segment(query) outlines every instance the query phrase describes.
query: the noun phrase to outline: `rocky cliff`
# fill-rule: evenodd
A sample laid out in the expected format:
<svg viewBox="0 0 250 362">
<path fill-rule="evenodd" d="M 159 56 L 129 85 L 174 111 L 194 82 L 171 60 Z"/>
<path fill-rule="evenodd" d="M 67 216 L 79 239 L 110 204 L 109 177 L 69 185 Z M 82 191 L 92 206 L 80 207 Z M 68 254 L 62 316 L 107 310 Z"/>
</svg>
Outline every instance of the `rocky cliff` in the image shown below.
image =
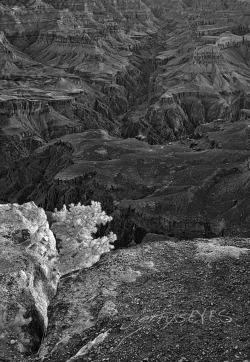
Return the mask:
<svg viewBox="0 0 250 362">
<path fill-rule="evenodd" d="M 0 205 L 1 278 L 0 329 L 0 359 L 5 362 L 14 361 L 27 362 L 44 361 L 48 362 L 99 361 L 103 360 L 116 361 L 193 361 L 223 361 L 227 359 L 234 362 L 240 360 L 249 361 L 249 300 L 248 296 L 249 278 L 249 238 L 223 238 L 177 241 L 171 238 L 149 233 L 142 239 L 142 244 L 109 252 L 83 265 L 83 260 L 77 260 L 80 268 L 72 271 L 69 263 L 67 267 L 68 271 L 60 276 L 57 269 L 65 269 L 64 256 L 59 247 L 57 252 L 55 239 L 50 229 L 45 212 L 32 202 L 21 205 L 15 204 Z M 68 239 L 68 245 L 63 245 L 72 253 L 72 245 Z"/>
<path fill-rule="evenodd" d="M 250 74 L 249 67 L 249 47 L 250 41 L 248 16 L 249 4 L 245 2 L 216 1 L 213 5 L 205 1 L 148 1 L 88 1 L 61 2 L 51 1 L 26 1 L 1 2 L 1 37 L 0 89 L 1 145 L 0 201 L 5 202 L 19 202 L 34 201 L 38 205 L 50 210 L 65 203 L 82 201 L 87 204 L 92 199 L 102 202 L 106 210 L 113 214 L 121 246 L 133 239 L 140 241 L 146 232 L 157 232 L 178 237 L 211 236 L 223 233 L 245 235 L 248 231 L 248 166 L 249 144 L 248 118 Z"/>
<path fill-rule="evenodd" d="M 48 316 L 47 312 L 49 303 L 56 293 L 59 276 L 56 266 L 57 255 L 56 242 L 53 234 L 49 228 L 46 215 L 43 209 L 39 208 L 33 203 L 29 203 L 21 205 L 12 204 L 0 205 L 0 236 L 1 258 L 0 264 L 1 276 L 0 328 L 1 332 L 0 345 L 0 358 L 4 361 L 17 360 L 22 361 L 22 356 L 36 353 L 40 346 L 40 344 L 48 325 Z"/>
</svg>

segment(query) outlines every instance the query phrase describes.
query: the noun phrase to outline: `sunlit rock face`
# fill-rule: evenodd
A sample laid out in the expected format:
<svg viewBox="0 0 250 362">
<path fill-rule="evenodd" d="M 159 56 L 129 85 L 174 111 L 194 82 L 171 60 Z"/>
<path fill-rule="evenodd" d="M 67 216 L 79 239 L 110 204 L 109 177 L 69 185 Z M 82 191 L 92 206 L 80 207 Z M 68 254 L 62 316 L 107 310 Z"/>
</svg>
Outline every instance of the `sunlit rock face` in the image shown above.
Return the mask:
<svg viewBox="0 0 250 362">
<path fill-rule="evenodd" d="M 15 204 L 8 204 L 0 205 L 0 236 L 1 258 L 0 266 L 1 272 L 1 287 L 0 291 L 1 299 L 0 303 L 1 335 L 0 343 L 1 347 L 1 359 L 6 360 L 15 359 L 22 360 L 22 355 L 35 353 L 38 349 L 48 323 L 47 309 L 50 302 L 56 291 L 59 277 L 56 267 L 57 252 L 55 238 L 49 228 L 46 215 L 43 209 L 39 208 L 32 202 L 21 205 Z"/>
</svg>

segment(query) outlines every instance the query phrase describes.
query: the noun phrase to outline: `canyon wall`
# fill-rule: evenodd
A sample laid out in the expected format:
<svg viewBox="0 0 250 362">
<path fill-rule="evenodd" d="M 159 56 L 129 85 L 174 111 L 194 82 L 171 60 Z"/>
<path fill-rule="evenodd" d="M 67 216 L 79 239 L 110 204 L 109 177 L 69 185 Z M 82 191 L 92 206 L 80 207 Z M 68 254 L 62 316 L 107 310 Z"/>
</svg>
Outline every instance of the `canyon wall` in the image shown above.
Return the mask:
<svg viewBox="0 0 250 362">
<path fill-rule="evenodd" d="M 248 195 L 248 159 L 249 147 L 248 114 L 250 89 L 249 50 L 250 41 L 248 13 L 250 9 L 248 2 L 217 1 L 212 4 L 205 1 L 141 1 L 137 0 L 103 1 L 35 1 L 1 2 L 0 12 L 1 22 L 0 45 L 1 49 L 0 74 L 0 130 L 1 146 L 0 199 L 2 203 L 32 201 L 48 210 L 73 202 L 89 203 L 91 199 L 102 202 L 106 211 L 114 214 L 114 226 L 119 235 L 117 245 L 127 244 L 133 239 L 139 242 L 148 231 L 180 237 L 211 236 L 223 233 L 248 234 L 247 208 L 241 192 L 236 190 L 236 185 L 243 183 L 244 195 Z M 151 197 L 157 197 L 161 206 L 154 211 L 140 206 L 149 202 Z M 232 203 L 227 201 L 228 193 L 224 192 L 223 184 L 228 185 L 229 194 L 235 192 Z M 218 180 L 207 189 L 206 182 L 214 177 Z M 223 208 L 217 204 L 218 195 L 223 198 Z M 168 175 L 161 176 L 161 171 L 166 168 Z M 210 156 L 215 161 L 210 168 Z M 88 138 L 94 147 L 89 147 Z"/>
</svg>

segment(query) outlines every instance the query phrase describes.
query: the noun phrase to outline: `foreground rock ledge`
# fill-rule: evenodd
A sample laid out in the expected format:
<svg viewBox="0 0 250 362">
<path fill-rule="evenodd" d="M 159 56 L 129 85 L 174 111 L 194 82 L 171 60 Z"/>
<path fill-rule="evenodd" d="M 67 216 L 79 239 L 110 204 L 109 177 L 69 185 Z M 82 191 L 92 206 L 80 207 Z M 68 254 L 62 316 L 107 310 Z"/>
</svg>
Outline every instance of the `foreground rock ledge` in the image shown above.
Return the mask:
<svg viewBox="0 0 250 362">
<path fill-rule="evenodd" d="M 48 323 L 47 310 L 50 300 L 55 294 L 59 277 L 59 275 L 55 267 L 55 262 L 57 255 L 56 242 L 52 232 L 50 231 L 46 215 L 43 209 L 39 208 L 33 202 L 20 205 L 16 204 L 10 205 L 11 204 L 0 205 L 0 246 L 1 250 L 0 257 L 0 361 L 11 361 L 15 360 L 20 361 L 28 355 L 36 352 L 39 347 Z"/>
<path fill-rule="evenodd" d="M 250 361 L 250 344 L 249 339 L 250 327 L 250 238 L 220 238 L 179 241 L 154 234 L 148 234 L 140 245 L 117 250 L 103 255 L 98 263 L 91 267 L 69 273 L 62 276 L 58 285 L 59 275 L 55 267 L 57 258 L 56 243 L 52 233 L 49 229 L 45 211 L 32 202 L 22 205 L 12 204 L 0 205 L 1 284 L 0 315 L 0 360 L 5 362 L 16 361 L 71 362 L 96 361 L 125 362 L 129 361 L 174 362 L 202 362 Z"/>
<path fill-rule="evenodd" d="M 38 354 L 43 362 L 78 362 L 97 361 L 124 362 L 131 361 L 172 362 L 189 361 L 232 362 L 249 360 L 250 304 L 249 292 L 250 282 L 250 239 L 236 238 L 197 239 L 192 241 L 175 242 L 174 240 L 148 241 L 153 239 L 151 234 L 142 244 L 103 255 L 99 262 L 90 268 L 65 276 L 61 279 L 57 294 L 49 308 L 49 324 L 46 336 Z"/>
</svg>

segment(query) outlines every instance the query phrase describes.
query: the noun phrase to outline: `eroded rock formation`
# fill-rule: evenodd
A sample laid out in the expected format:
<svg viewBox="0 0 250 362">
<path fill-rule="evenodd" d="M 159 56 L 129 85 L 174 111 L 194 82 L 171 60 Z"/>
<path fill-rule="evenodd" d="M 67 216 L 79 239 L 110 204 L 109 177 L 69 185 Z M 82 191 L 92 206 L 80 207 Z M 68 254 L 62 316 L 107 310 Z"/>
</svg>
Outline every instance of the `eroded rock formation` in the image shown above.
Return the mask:
<svg viewBox="0 0 250 362">
<path fill-rule="evenodd" d="M 134 240 L 139 243 L 148 231 L 183 238 L 203 236 L 209 237 L 223 235 L 249 235 L 249 208 L 248 204 L 249 186 L 249 128 L 247 120 L 235 123 L 213 122 L 199 127 L 196 132 L 207 135 L 199 139 L 182 141 L 162 146 L 158 145 L 151 146 L 144 141 L 133 139 L 122 140 L 111 136 L 103 130 L 90 131 L 62 137 L 61 143 L 55 142 L 37 149 L 35 153 L 13 164 L 7 169 L 1 186 L 4 197 L 12 202 L 22 202 L 27 199 L 32 200 L 46 209 L 60 208 L 65 204 L 81 202 L 85 204 L 93 200 L 100 201 L 106 211 L 114 216 L 113 227 L 118 236 L 117 246 L 125 245 Z"/>
<path fill-rule="evenodd" d="M 56 242 L 53 234 L 49 228 L 46 215 L 43 209 L 39 208 L 33 203 L 27 203 L 22 205 L 14 204 L 0 205 L 0 239 L 1 253 L 0 268 L 1 272 L 0 305 L 0 358 L 4 361 L 16 360 L 23 361 L 23 356 L 36 353 L 40 346 L 40 344 L 48 325 L 48 316 L 47 312 L 49 303 L 54 296 L 56 292 L 59 276 L 56 266 L 57 253 L 56 246 Z"/>
<path fill-rule="evenodd" d="M 88 203 L 93 198 L 103 203 L 106 210 L 117 215 L 115 228 L 125 230 L 120 243 L 127 244 L 132 237 L 140 241 L 145 232 L 158 232 L 183 237 L 216 235 L 220 233 L 247 233 L 247 202 L 235 185 L 248 179 L 248 156 L 249 150 L 248 119 L 250 74 L 249 67 L 249 26 L 247 14 L 249 4 L 245 2 L 216 1 L 212 4 L 205 1 L 160 1 L 144 3 L 140 1 L 50 1 L 26 1 L 1 2 L 1 77 L 0 81 L 1 101 L 1 183 L 0 199 L 4 202 L 20 202 L 33 201 L 50 210 L 65 203 L 82 201 Z M 230 192 L 234 192 L 232 204 L 228 200 L 223 185 L 225 181 Z M 156 208 L 149 213 L 148 202 L 154 203 L 157 196 Z M 164 189 L 165 200 L 155 192 Z M 244 195 L 248 195 L 247 181 L 244 182 Z M 215 178 L 216 182 L 209 187 L 205 185 Z M 217 205 L 218 195 L 223 198 L 223 202 Z"/>
</svg>

